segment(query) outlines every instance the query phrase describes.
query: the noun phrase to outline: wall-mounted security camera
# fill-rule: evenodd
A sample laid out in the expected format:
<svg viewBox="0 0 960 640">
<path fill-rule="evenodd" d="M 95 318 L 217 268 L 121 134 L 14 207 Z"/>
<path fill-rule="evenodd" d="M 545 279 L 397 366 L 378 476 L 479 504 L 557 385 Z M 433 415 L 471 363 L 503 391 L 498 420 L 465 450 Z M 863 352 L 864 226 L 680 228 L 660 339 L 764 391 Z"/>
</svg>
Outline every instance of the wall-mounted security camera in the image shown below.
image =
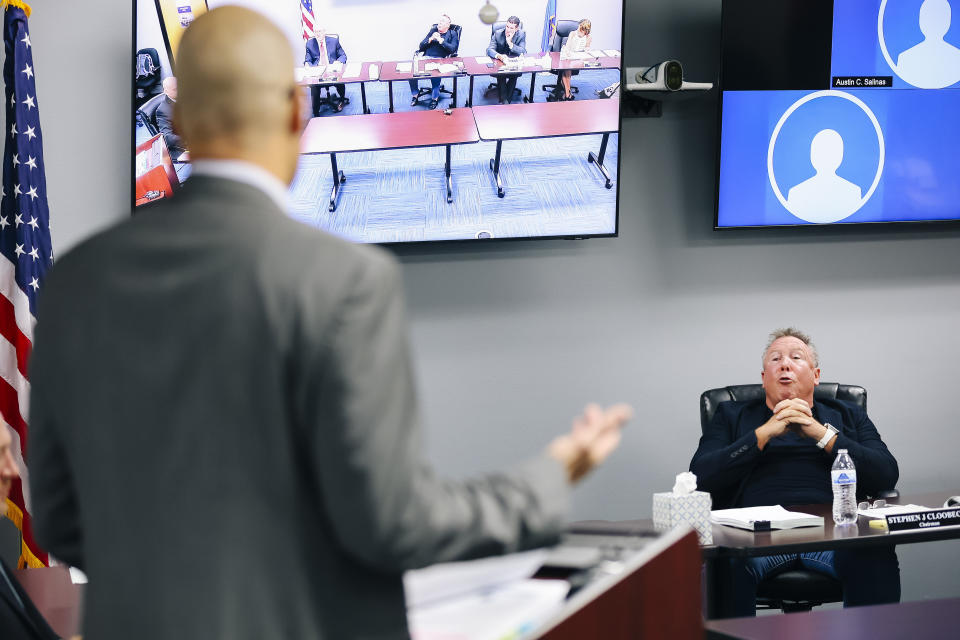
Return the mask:
<svg viewBox="0 0 960 640">
<path fill-rule="evenodd" d="M 648 92 L 659 94 L 681 91 L 704 91 L 713 88 L 713 83 L 686 82 L 683 77 L 683 69 L 681 63 L 675 60 L 668 60 L 648 67 L 627 67 L 625 74 L 625 90 L 643 95 Z M 649 99 L 663 99 L 664 95 L 650 95 Z"/>
<path fill-rule="evenodd" d="M 688 82 L 683 79 L 683 69 L 681 63 L 675 60 L 668 60 L 646 67 L 625 67 L 623 87 L 626 104 L 631 107 L 634 115 L 648 117 L 659 117 L 662 113 L 662 101 L 673 100 L 690 97 L 713 88 L 713 83 Z"/>
</svg>

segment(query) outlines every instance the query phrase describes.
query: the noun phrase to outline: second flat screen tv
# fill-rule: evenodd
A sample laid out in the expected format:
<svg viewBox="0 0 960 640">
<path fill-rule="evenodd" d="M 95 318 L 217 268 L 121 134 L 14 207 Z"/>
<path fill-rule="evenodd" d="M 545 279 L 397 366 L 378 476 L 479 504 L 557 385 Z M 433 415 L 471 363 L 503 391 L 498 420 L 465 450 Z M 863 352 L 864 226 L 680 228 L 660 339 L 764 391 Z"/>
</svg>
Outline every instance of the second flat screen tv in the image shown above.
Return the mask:
<svg viewBox="0 0 960 640">
<path fill-rule="evenodd" d="M 814 224 L 937 221 L 960 219 L 960 27 L 960 0 L 791 0 L 768 2 L 761 0 L 723 0 L 723 26 L 721 132 L 716 227 L 740 227 Z"/>
<path fill-rule="evenodd" d="M 601 90 L 619 83 L 624 0 L 566 0 L 559 16 L 549 14 L 550 3 L 541 0 L 500 3 L 496 23 L 486 24 L 477 16 L 483 2 L 439 4 L 422 0 L 350 3 L 331 0 L 220 1 L 216 0 L 135 0 L 135 207 L 172 196 L 190 174 L 189 143 L 178 138 L 163 115 L 177 69 L 176 50 L 183 32 L 200 14 L 226 4 L 247 6 L 266 15 L 287 34 L 296 64 L 290 71 L 301 88 L 304 109 L 312 115 L 303 132 L 299 167 L 289 191 L 289 216 L 353 241 L 383 243 L 479 239 L 612 236 L 617 234 L 620 104 L 618 91 L 609 97 Z M 506 23 L 512 15 L 519 19 L 518 28 Z M 503 60 L 489 56 L 505 51 Z"/>
</svg>

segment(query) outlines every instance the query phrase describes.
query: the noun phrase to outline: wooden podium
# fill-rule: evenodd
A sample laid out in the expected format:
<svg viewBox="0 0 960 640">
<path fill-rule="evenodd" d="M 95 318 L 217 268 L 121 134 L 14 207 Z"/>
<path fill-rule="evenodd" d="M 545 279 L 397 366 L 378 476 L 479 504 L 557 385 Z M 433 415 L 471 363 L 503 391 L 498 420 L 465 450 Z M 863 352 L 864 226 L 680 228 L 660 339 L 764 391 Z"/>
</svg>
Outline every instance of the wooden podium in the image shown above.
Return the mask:
<svg viewBox="0 0 960 640">
<path fill-rule="evenodd" d="M 572 596 L 555 615 L 537 628 L 523 635 L 523 640 L 542 637 L 546 640 L 698 640 L 704 638 L 704 625 L 701 610 L 701 556 L 696 533 L 689 527 L 668 532 L 614 563 L 612 567 Z M 15 576 L 53 629 L 64 638 L 80 633 L 84 585 L 73 585 L 66 567 L 18 570 Z"/>
<path fill-rule="evenodd" d="M 624 561 L 622 571 L 590 583 L 568 600 L 561 611 L 538 630 L 532 637 L 550 640 L 579 640 L 596 638 L 606 640 L 683 640 L 704 637 L 704 627 L 701 609 L 701 558 L 697 534 L 692 528 L 674 529 L 654 540 Z"/>
</svg>

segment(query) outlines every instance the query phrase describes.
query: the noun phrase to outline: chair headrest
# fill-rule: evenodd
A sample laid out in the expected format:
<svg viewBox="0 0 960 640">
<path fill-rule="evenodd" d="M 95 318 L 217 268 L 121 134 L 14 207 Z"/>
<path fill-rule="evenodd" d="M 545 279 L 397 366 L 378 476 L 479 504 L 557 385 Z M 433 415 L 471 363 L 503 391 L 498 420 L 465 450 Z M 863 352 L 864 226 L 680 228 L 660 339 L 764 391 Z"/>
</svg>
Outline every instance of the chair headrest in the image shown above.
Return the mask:
<svg viewBox="0 0 960 640">
<path fill-rule="evenodd" d="M 701 420 L 701 430 L 706 429 L 713 417 L 719 404 L 728 401 L 753 401 L 765 397 L 765 393 L 761 384 L 750 384 L 746 385 L 734 385 L 708 390 L 702 393 L 700 398 Z M 821 382 L 814 390 L 814 400 L 835 399 L 851 403 L 866 411 L 867 403 L 867 392 L 863 387 L 855 385 L 849 385 L 832 382 Z"/>
</svg>

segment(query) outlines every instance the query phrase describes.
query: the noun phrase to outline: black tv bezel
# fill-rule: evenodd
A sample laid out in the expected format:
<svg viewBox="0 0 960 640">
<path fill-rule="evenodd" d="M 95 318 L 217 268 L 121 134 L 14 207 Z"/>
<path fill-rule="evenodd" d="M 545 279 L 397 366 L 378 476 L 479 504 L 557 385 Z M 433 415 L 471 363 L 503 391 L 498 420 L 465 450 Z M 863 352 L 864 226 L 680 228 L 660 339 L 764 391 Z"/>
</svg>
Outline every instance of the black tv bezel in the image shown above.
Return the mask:
<svg viewBox="0 0 960 640">
<path fill-rule="evenodd" d="M 867 227 L 892 227 L 898 229 L 922 228 L 927 229 L 931 226 L 939 226 L 953 228 L 960 227 L 960 217 L 917 220 L 889 220 L 819 223 L 809 223 L 801 222 L 786 224 L 732 225 L 719 225 L 719 183 L 721 167 L 722 143 L 722 124 L 724 95 L 725 91 L 723 81 L 723 60 L 726 49 L 724 38 L 724 21 L 727 17 L 724 8 L 729 0 L 721 0 L 721 28 L 718 85 L 717 128 L 714 182 L 714 207 L 713 227 L 715 231 L 733 231 L 810 228 L 815 229 L 863 229 Z M 831 39 L 831 57 L 832 53 L 832 37 Z"/>
<path fill-rule="evenodd" d="M 393 249 L 423 247 L 448 247 L 466 243 L 470 245 L 483 244 L 497 244 L 530 241 L 561 240 L 584 240 L 598 238 L 618 238 L 620 228 L 621 196 L 623 113 L 622 91 L 618 96 L 617 169 L 615 184 L 615 212 L 614 229 L 611 233 L 576 235 L 578 234 L 563 235 L 478 238 L 440 239 L 397 242 L 382 242 L 356 243 L 387 247 Z M 129 77 L 131 110 L 130 137 L 131 152 L 129 181 L 130 189 L 131 217 L 137 213 L 136 200 L 136 95 L 135 72 L 131 72 Z M 620 0 L 621 8 L 620 48 L 621 55 L 620 72 L 622 82 L 625 64 L 623 55 L 627 0 Z M 132 0 L 132 58 L 135 59 L 137 50 L 138 0 Z M 167 41 L 165 25 L 160 24 L 166 46 Z M 174 63 L 171 55 L 170 60 L 171 68 Z M 154 0 L 154 4 L 158 7 L 158 0 Z"/>
</svg>

